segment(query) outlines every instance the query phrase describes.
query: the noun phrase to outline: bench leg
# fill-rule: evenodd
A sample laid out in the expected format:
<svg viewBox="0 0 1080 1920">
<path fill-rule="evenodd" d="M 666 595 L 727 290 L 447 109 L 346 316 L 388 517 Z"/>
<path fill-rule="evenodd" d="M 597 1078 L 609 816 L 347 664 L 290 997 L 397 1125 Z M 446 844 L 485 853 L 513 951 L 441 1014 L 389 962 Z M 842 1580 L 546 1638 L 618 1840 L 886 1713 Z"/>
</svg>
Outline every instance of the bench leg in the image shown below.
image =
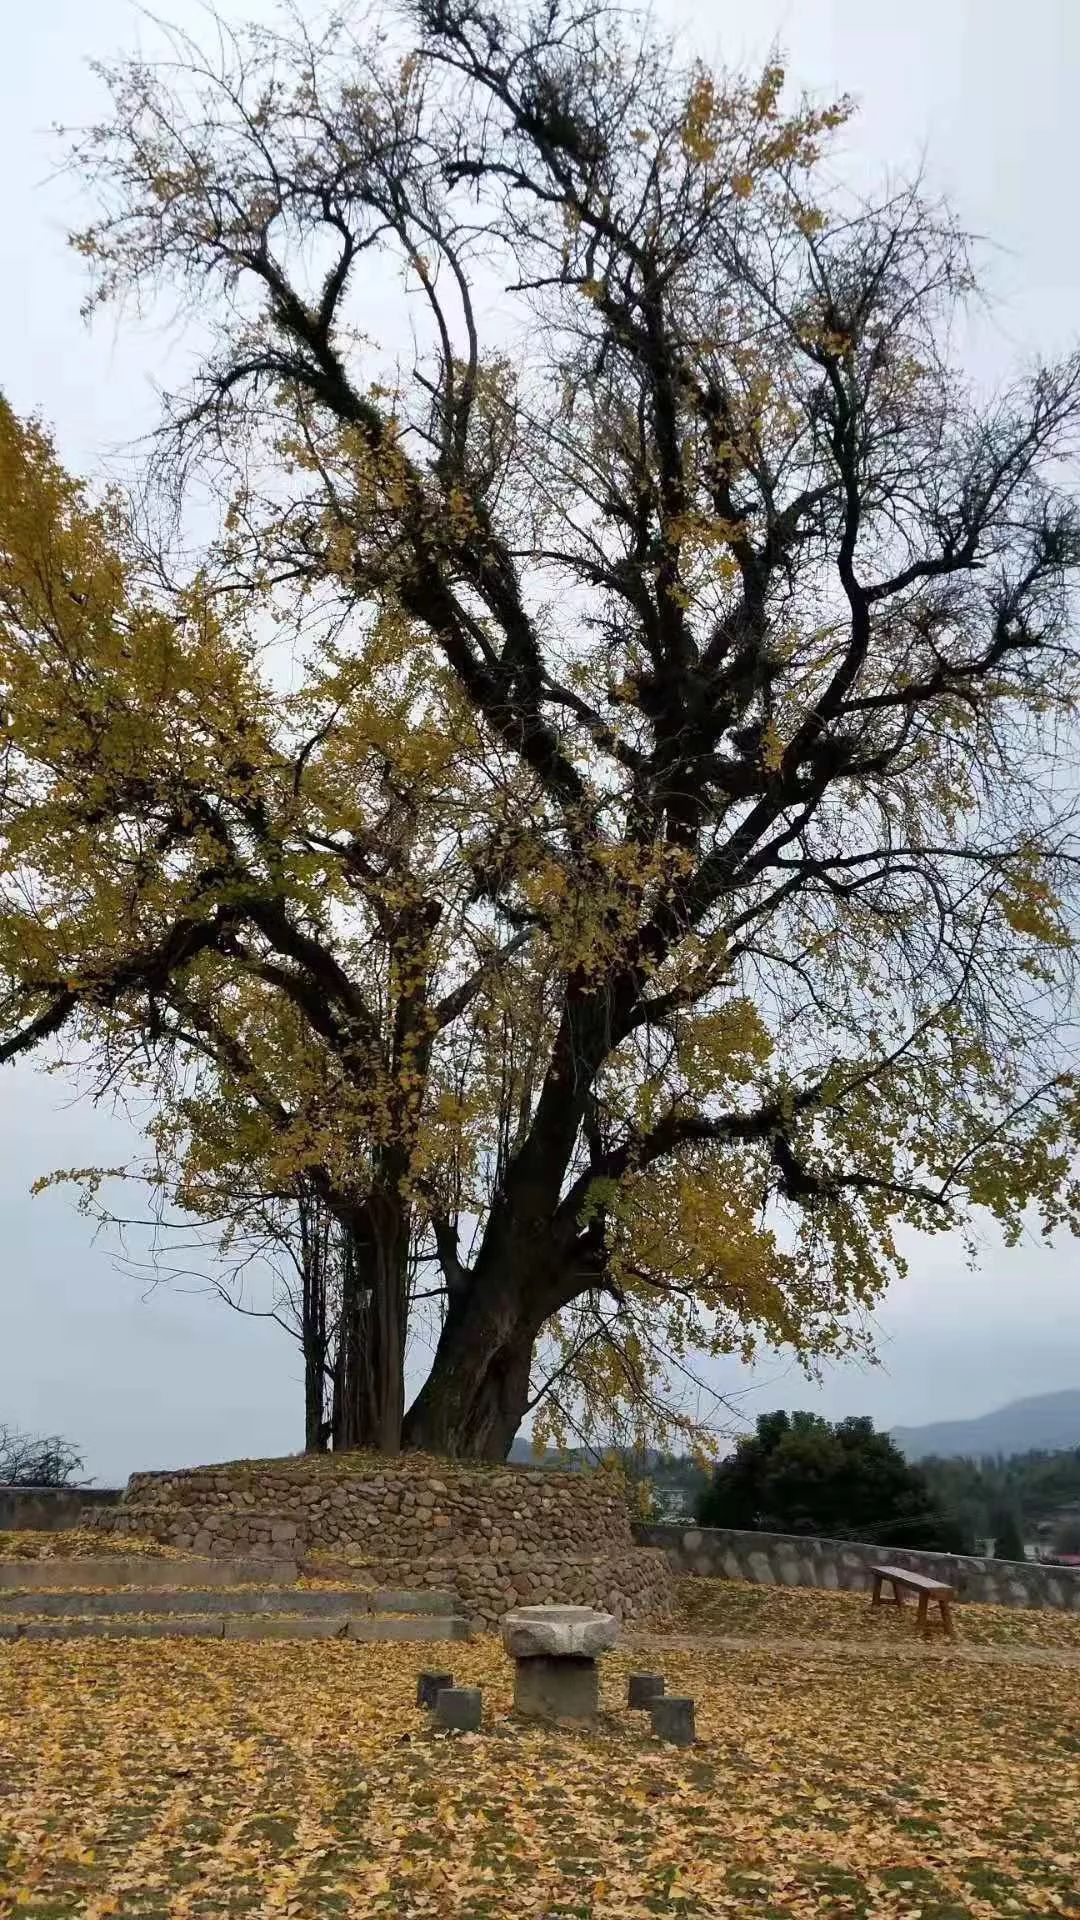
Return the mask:
<svg viewBox="0 0 1080 1920">
<path fill-rule="evenodd" d="M 892 1582 L 893 1594 L 893 1599 L 896 1606 L 902 1607 L 904 1603 L 904 1597 L 902 1589 L 895 1580 Z"/>
<path fill-rule="evenodd" d="M 952 1620 L 950 1599 L 946 1596 L 939 1596 L 939 1606 L 945 1635 L 950 1640 L 955 1640 L 955 1635 Z"/>
<path fill-rule="evenodd" d="M 872 1607 L 877 1607 L 881 1604 L 882 1596 L 882 1576 L 875 1574 L 873 1578 L 872 1598 L 871 1603 Z"/>
<path fill-rule="evenodd" d="M 919 1595 L 917 1617 L 917 1629 L 921 1634 L 923 1638 L 929 1639 L 928 1612 L 928 1606 L 929 1594 L 923 1593 Z"/>
</svg>

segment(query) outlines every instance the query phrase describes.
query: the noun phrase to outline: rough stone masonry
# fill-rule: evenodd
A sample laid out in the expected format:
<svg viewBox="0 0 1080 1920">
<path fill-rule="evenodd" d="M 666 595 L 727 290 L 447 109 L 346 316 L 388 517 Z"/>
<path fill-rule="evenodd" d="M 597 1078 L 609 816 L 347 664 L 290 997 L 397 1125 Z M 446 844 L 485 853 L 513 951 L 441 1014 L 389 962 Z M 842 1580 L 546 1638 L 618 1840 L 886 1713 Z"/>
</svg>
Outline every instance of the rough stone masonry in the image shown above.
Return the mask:
<svg viewBox="0 0 1080 1920">
<path fill-rule="evenodd" d="M 531 1604 L 565 1603 L 597 1607 L 624 1621 L 667 1610 L 674 1587 L 665 1553 L 634 1545 L 624 1483 L 617 1473 L 481 1466 L 410 1454 L 397 1459 L 350 1453 L 132 1475 L 122 1502 L 93 1516 L 102 1530 L 145 1536 L 200 1554 L 295 1556 L 326 1552 L 377 1584 L 426 1585 L 455 1592 L 475 1631 L 490 1631 L 508 1609 Z"/>
<path fill-rule="evenodd" d="M 634 1534 L 641 1545 L 665 1549 L 674 1572 L 770 1585 L 799 1586 L 832 1590 L 858 1590 L 870 1587 L 873 1565 L 884 1560 L 940 1580 L 951 1587 L 960 1600 L 1027 1608 L 1051 1607 L 1080 1612 L 1080 1569 L 1026 1562 L 1022 1563 L 814 1537 L 694 1527 L 669 1523 L 634 1527 Z"/>
</svg>

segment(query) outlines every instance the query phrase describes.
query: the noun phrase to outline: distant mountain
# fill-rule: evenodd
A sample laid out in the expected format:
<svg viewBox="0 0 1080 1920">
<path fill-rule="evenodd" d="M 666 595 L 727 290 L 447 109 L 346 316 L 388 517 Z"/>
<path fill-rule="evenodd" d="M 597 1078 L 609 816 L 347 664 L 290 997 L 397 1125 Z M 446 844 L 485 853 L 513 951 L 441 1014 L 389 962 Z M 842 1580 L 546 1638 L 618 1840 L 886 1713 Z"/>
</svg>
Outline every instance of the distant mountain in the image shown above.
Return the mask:
<svg viewBox="0 0 1080 1920">
<path fill-rule="evenodd" d="M 1080 1390 L 1068 1390 L 1014 1401 L 975 1419 L 946 1421 L 892 1430 L 892 1438 L 908 1459 L 916 1460 L 930 1455 L 980 1457 L 986 1455 L 1013 1455 L 1037 1449 L 1062 1450 L 1080 1447 Z"/>
</svg>

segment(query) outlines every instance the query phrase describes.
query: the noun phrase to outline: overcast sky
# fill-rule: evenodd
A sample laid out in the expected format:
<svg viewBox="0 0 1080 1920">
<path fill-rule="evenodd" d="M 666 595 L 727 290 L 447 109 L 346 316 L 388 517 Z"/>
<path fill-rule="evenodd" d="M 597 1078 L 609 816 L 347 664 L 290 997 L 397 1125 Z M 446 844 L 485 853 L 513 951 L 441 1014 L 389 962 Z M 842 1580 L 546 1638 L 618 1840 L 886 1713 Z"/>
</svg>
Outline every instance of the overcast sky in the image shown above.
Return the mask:
<svg viewBox="0 0 1080 1920">
<path fill-rule="evenodd" d="M 966 347 L 979 374 L 992 380 L 1015 360 L 1062 350 L 1080 335 L 1080 6 L 1070 0 L 939 0 L 668 0 L 655 9 L 704 53 L 732 65 L 760 63 L 778 41 L 792 77 L 817 92 L 854 94 L 861 114 L 844 136 L 844 165 L 856 179 L 923 166 L 928 182 L 950 194 L 967 226 L 985 236 L 995 311 Z M 55 1167 L 118 1163 L 135 1144 L 124 1122 L 76 1103 L 62 1082 L 23 1066 L 0 1070 L 0 1419 L 67 1434 L 85 1446 L 89 1473 L 112 1485 L 137 1468 L 291 1450 L 302 1442 L 298 1359 L 281 1334 L 200 1296 L 159 1289 L 150 1298 L 117 1268 L 61 1190 L 30 1198 L 31 1181 Z M 155 381 L 179 377 L 176 333 L 98 319 L 90 331 L 79 318 L 83 276 L 63 237 L 80 212 L 78 182 L 51 178 L 58 149 L 48 129 L 95 117 L 102 97 L 86 62 L 154 41 L 154 30 L 130 0 L 10 0 L 0 81 L 0 287 L 0 385 L 19 411 L 40 410 L 54 425 L 65 460 L 88 474 L 115 468 L 156 415 Z M 868 1411 L 883 1425 L 974 1414 L 1018 1395 L 1080 1385 L 1080 1292 L 1076 1243 L 1003 1249 L 989 1236 L 979 1273 L 968 1273 L 961 1252 L 942 1239 L 911 1244 L 911 1276 L 895 1287 L 879 1313 L 880 1367 L 833 1369 L 819 1390 L 810 1389 L 782 1357 L 752 1378 L 734 1366 L 716 1376 L 750 1415 L 776 1404 L 814 1405 L 831 1416 Z M 160 13 L 196 31 L 208 16 L 196 0 L 160 0 Z M 267 0 L 224 0 L 227 19 L 269 15 Z"/>
</svg>

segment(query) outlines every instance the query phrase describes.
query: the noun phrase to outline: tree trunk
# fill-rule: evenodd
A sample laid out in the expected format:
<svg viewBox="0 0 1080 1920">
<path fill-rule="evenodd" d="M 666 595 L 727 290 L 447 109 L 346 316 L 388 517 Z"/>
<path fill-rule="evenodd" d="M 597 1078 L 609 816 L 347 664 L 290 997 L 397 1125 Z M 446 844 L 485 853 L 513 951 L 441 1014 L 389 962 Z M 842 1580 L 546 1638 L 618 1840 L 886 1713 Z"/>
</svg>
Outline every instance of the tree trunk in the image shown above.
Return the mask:
<svg viewBox="0 0 1080 1920">
<path fill-rule="evenodd" d="M 305 1275 L 305 1325 L 303 1341 L 305 1414 L 305 1451 L 311 1453 L 326 1451 L 327 1431 L 325 1417 L 325 1375 L 326 1353 L 325 1326 L 322 1310 L 324 1302 L 316 1297 L 308 1318 L 307 1283 Z"/>
<path fill-rule="evenodd" d="M 557 1237 L 541 1224 L 524 1245 L 520 1234 L 511 1234 L 478 1263 L 466 1286 L 452 1299 L 427 1379 L 405 1419 L 404 1446 L 451 1456 L 497 1461 L 506 1458 L 529 1406 L 532 1355 L 543 1325 L 577 1292 L 560 1261 Z"/>
<path fill-rule="evenodd" d="M 361 1368 L 360 1357 L 364 1336 L 363 1296 L 358 1276 L 351 1237 L 342 1232 L 339 1258 L 341 1263 L 339 1328 L 333 1375 L 331 1426 L 332 1447 L 335 1453 L 359 1445 Z"/>
<path fill-rule="evenodd" d="M 494 1318 L 465 1301 L 460 1309 L 452 1308 L 443 1329 L 429 1376 L 405 1418 L 404 1446 L 441 1455 L 498 1461 L 506 1458 L 528 1406 L 532 1354 L 539 1328 L 532 1321 Z"/>
<path fill-rule="evenodd" d="M 366 1233 L 358 1237 L 358 1255 L 366 1261 L 369 1284 L 367 1304 L 367 1338 L 364 1349 L 364 1436 L 360 1444 L 392 1455 L 400 1451 L 405 1407 L 404 1362 L 407 1325 L 409 1220 L 396 1196 L 376 1192 L 366 1208 Z"/>
<path fill-rule="evenodd" d="M 301 1311 L 301 1343 L 304 1367 L 305 1451 L 311 1453 L 326 1451 L 329 1435 L 325 1404 L 329 1336 L 327 1302 L 331 1234 L 334 1224 L 319 1201 L 302 1192 L 298 1204 L 302 1290 Z"/>
<path fill-rule="evenodd" d="M 353 1217 L 343 1235 L 341 1322 L 334 1380 L 333 1443 L 335 1451 L 362 1448 L 392 1454 L 400 1452 L 405 1401 L 404 1358 L 407 1324 L 409 1217 L 395 1196 L 376 1192 Z"/>
<path fill-rule="evenodd" d="M 463 1287 L 451 1301 L 427 1381 L 405 1419 L 404 1440 L 406 1447 L 487 1460 L 505 1459 L 528 1408 L 532 1355 L 543 1324 L 582 1289 L 568 1265 L 579 1224 L 572 1216 L 560 1214 L 559 1202 L 592 1077 L 611 1042 L 613 1012 L 605 996 L 580 1000 L 565 1010 L 550 1065 L 529 1133 L 506 1172 L 501 1191 L 493 1203 L 477 1260 Z"/>
</svg>

